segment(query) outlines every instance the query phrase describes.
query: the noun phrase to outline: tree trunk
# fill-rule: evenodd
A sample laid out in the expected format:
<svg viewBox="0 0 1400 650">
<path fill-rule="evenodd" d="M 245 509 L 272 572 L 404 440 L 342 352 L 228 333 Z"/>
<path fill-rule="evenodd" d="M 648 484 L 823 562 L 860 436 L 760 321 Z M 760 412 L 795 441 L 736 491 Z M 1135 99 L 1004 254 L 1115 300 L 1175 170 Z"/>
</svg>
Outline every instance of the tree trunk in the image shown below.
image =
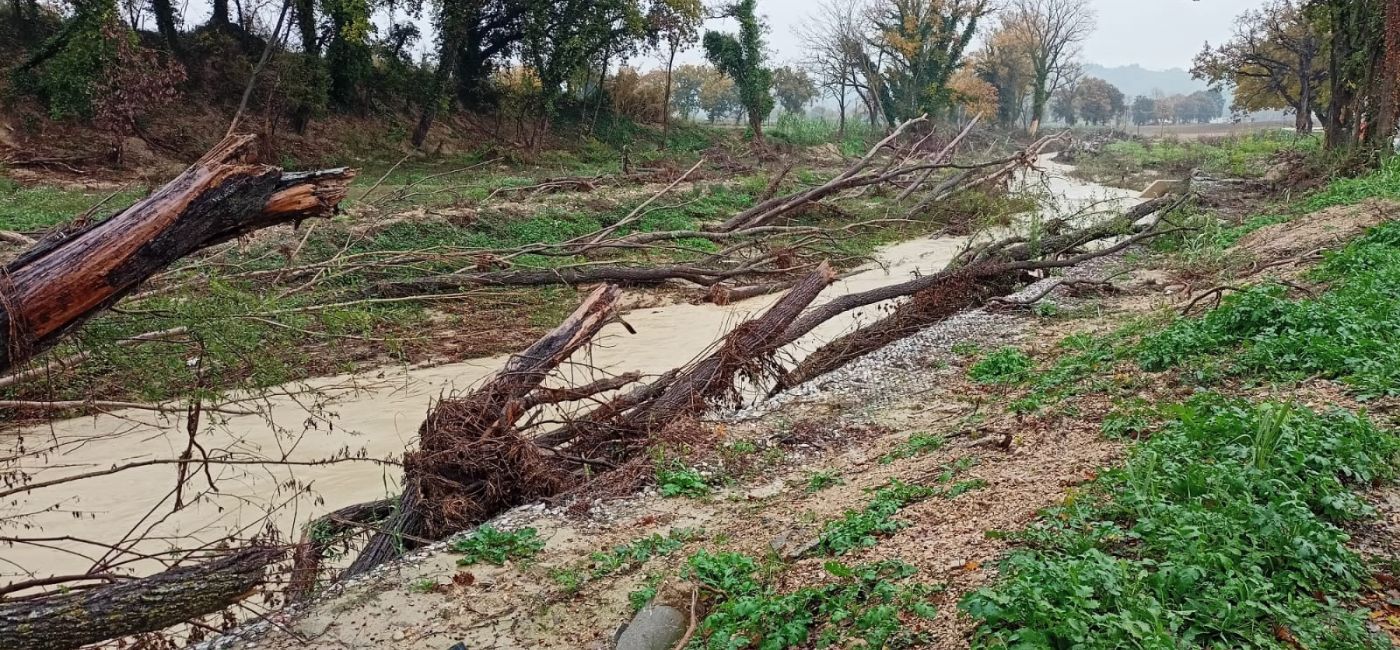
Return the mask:
<svg viewBox="0 0 1400 650">
<path fill-rule="evenodd" d="M 753 133 L 753 142 L 758 145 L 762 146 L 764 142 L 763 125 L 763 119 L 756 111 L 748 110 L 749 125 Z"/>
<path fill-rule="evenodd" d="M 671 44 L 666 71 L 664 92 L 662 110 L 663 132 L 663 147 L 669 138 L 671 106 L 670 106 L 673 82 L 672 77 L 674 60 L 677 50 L 677 44 L 673 41 Z"/>
<path fill-rule="evenodd" d="M 1376 113 L 1379 144 L 1388 151 L 1392 148 L 1400 121 L 1400 0 L 1387 0 L 1385 4 L 1385 41 L 1383 61 L 1379 77 L 1380 85 L 1378 89 L 1379 103 Z"/>
<path fill-rule="evenodd" d="M 150 0 L 158 31 L 172 53 L 181 59 L 183 52 L 179 39 L 179 34 L 176 25 L 175 13 L 171 0 Z"/>
<path fill-rule="evenodd" d="M 145 578 L 117 583 L 112 586 L 60 593 L 0 604 L 0 647 L 9 650 L 68 650 L 89 644 L 145 632 L 156 631 L 221 610 L 245 598 L 262 582 L 265 568 L 283 555 L 280 550 L 262 547 L 246 549 L 209 563 L 172 569 Z"/>
<path fill-rule="evenodd" d="M 315 88 L 319 87 L 320 67 L 320 53 L 314 0 L 294 0 L 299 34 L 302 42 L 302 56 L 309 82 L 306 92 L 316 92 Z M 293 110 L 291 119 L 293 130 L 299 134 L 304 134 L 310 122 L 315 108 L 310 101 L 302 99 Z"/>
<path fill-rule="evenodd" d="M 202 249 L 266 227 L 330 215 L 345 195 L 354 172 L 344 169 L 285 174 L 278 168 L 250 163 L 256 143 L 255 135 L 230 136 L 167 185 L 113 217 L 92 225 L 74 224 L 75 231 L 52 235 L 3 268 L 4 286 L 0 290 L 0 371 L 8 370 L 50 347 L 64 334 L 110 306 L 170 263 Z"/>
<path fill-rule="evenodd" d="M 445 16 L 439 56 L 439 61 L 417 125 L 412 136 L 412 146 L 421 148 L 435 119 L 457 61 L 457 51 L 461 43 L 461 26 L 459 21 L 454 18 L 455 13 Z M 444 7 L 444 13 L 452 10 Z"/>
</svg>

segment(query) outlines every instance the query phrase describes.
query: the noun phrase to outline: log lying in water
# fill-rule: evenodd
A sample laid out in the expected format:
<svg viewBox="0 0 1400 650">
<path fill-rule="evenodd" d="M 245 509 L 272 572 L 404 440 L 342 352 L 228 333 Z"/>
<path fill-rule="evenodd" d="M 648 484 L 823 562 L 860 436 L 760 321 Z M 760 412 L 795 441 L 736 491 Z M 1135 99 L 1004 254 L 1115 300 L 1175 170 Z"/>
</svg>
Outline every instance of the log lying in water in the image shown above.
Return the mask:
<svg viewBox="0 0 1400 650">
<path fill-rule="evenodd" d="M 203 564 L 175 568 L 148 577 L 107 586 L 0 603 L 0 647 L 9 650 L 66 650 L 101 641 L 165 628 L 221 610 L 249 595 L 263 580 L 264 570 L 283 554 L 279 549 L 255 546 Z"/>
<path fill-rule="evenodd" d="M 253 163 L 256 135 L 237 135 L 228 137 L 172 181 L 113 217 L 89 225 L 76 223 L 74 231 L 46 238 L 0 271 L 0 371 L 8 370 L 52 346 L 62 335 L 116 302 L 152 275 L 191 253 L 263 228 L 331 214 L 344 197 L 355 172 L 345 168 L 288 174 L 275 167 Z"/>
</svg>

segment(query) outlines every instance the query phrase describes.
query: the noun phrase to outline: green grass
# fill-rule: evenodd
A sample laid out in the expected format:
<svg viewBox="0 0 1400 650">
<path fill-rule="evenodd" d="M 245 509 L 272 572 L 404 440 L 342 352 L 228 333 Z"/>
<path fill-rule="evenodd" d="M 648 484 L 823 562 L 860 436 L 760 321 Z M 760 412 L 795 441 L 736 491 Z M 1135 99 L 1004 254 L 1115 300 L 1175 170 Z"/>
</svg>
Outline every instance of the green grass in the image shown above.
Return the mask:
<svg viewBox="0 0 1400 650">
<path fill-rule="evenodd" d="M 112 193 L 108 191 L 100 192 L 69 190 L 46 186 L 24 187 L 0 175 L 0 229 L 23 232 L 36 232 L 45 230 L 54 225 L 69 221 L 88 210 Z M 142 188 L 130 188 L 119 192 L 97 210 L 94 216 L 99 219 L 124 209 L 146 193 Z"/>
<path fill-rule="evenodd" d="M 1335 206 L 1354 204 L 1370 198 L 1391 199 L 1400 199 L 1400 156 L 1393 156 L 1386 160 L 1379 169 L 1359 177 L 1335 179 L 1323 190 L 1311 196 L 1301 204 L 1300 208 L 1307 213 Z"/>
<path fill-rule="evenodd" d="M 774 140 L 800 146 L 815 146 L 830 143 L 837 144 L 843 156 L 860 156 L 867 150 L 868 144 L 877 133 L 869 124 L 860 120 L 847 120 L 845 134 L 839 133 L 839 123 L 805 117 L 788 113 L 784 113 L 778 117 L 774 126 L 767 131 L 767 135 Z"/>
<path fill-rule="evenodd" d="M 943 447 L 946 441 L 943 437 L 924 433 L 913 433 L 907 440 L 901 443 L 893 450 L 879 459 L 882 464 L 890 464 L 896 460 L 909 458 L 933 452 Z"/>
<path fill-rule="evenodd" d="M 1105 175 L 1131 175 L 1150 170 L 1165 174 L 1181 174 L 1199 167 L 1210 173 L 1247 178 L 1259 177 L 1268 167 L 1270 161 L 1283 152 L 1292 151 L 1311 156 L 1321 152 L 1320 141 L 1314 137 L 1298 138 L 1290 134 L 1266 132 L 1247 135 L 1204 140 L 1161 140 L 1149 142 L 1126 140 L 1108 143 L 1099 153 L 1081 157 L 1082 173 Z"/>
<path fill-rule="evenodd" d="M 1004 561 L 1000 582 L 966 597 L 960 607 L 982 622 L 975 632 L 974 648 L 1052 648 L 1197 647 L 1244 648 L 1388 648 L 1366 630 L 1364 618 L 1344 605 L 1370 576 L 1362 560 L 1347 547 L 1343 524 L 1372 514 L 1354 489 L 1394 476 L 1400 439 L 1363 418 L 1342 411 L 1319 415 L 1302 408 L 1273 403 L 1253 404 L 1207 394 L 1169 410 L 1167 427 L 1134 449 L 1124 467 L 1103 473 L 1068 505 L 1048 511 L 1042 521 L 1019 535 L 1026 546 Z"/>
<path fill-rule="evenodd" d="M 712 554 L 702 551 L 689 558 L 686 576 L 722 597 L 699 624 L 697 638 L 688 647 L 712 650 L 747 648 L 832 647 L 909 648 L 930 641 L 928 637 L 910 630 L 907 621 L 913 618 L 932 619 L 937 611 L 928 599 L 939 588 L 911 580 L 917 571 L 905 562 L 893 560 L 851 567 L 837 562 L 827 562 L 824 566 L 831 582 L 781 594 L 768 577 L 775 569 L 747 555 L 730 552 Z"/>
<path fill-rule="evenodd" d="M 1317 648 L 1354 649 L 1391 647 L 1369 631 L 1364 613 L 1352 609 L 1359 590 L 1371 580 L 1371 569 L 1348 545 L 1347 523 L 1375 516 L 1358 491 L 1396 478 L 1400 436 L 1360 415 L 1341 410 L 1319 413 L 1291 403 L 1252 402 L 1205 392 L 1181 405 L 1156 405 L 1124 390 L 1102 425 L 1105 435 L 1139 440 L 1123 467 L 1104 472 L 1015 537 L 1022 545 L 1004 561 L 998 583 L 965 597 L 960 607 L 981 622 L 972 639 L 977 648 Z M 1022 403 L 1029 411 L 1078 392 L 1116 388 L 1103 379 L 1116 363 L 1132 362 L 1149 371 L 1177 370 L 1182 379 L 1205 385 L 1231 377 L 1246 385 L 1330 377 L 1346 383 L 1359 398 L 1400 394 L 1400 225 L 1387 222 L 1329 255 L 1308 277 L 1323 288 L 1314 295 L 1289 296 L 1289 288 L 1271 284 L 1245 288 L 1199 318 L 1176 318 L 1160 325 L 1147 321 L 1106 336 L 1070 336 L 1059 359 L 1039 373 Z M 1368 176 L 1335 182 L 1308 201 L 1302 211 L 1344 204 L 1394 191 L 1393 167 Z M 1221 248 L 1285 216 L 1268 215 L 1202 235 Z"/>
<path fill-rule="evenodd" d="M 502 531 L 488 525 L 483 525 L 469 535 L 451 540 L 448 545 L 448 551 L 463 555 L 456 563 L 464 566 L 485 562 L 499 567 L 509 561 L 529 560 L 545 547 L 545 541 L 539 538 L 537 529 L 528 527 L 513 531 Z"/>
</svg>

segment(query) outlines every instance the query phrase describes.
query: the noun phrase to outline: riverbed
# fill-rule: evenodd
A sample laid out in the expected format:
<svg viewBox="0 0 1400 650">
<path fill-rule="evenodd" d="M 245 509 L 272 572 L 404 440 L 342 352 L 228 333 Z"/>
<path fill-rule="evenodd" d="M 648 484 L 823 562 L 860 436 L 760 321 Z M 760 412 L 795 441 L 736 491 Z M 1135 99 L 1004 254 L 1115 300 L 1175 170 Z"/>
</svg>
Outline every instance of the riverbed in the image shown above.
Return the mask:
<svg viewBox="0 0 1400 650">
<path fill-rule="evenodd" d="M 81 573 L 109 551 L 100 545 L 139 538 L 129 549 L 145 555 L 215 543 L 229 535 L 295 538 L 305 522 L 336 508 L 397 494 L 398 467 L 371 461 L 397 459 L 414 444 L 419 424 L 435 399 L 469 390 L 502 366 L 508 357 L 503 355 L 429 367 L 388 367 L 295 383 L 269 391 L 256 402 L 257 415 L 209 416 L 196 441 L 212 455 L 242 458 L 251 464 L 220 464 L 189 479 L 177 496 L 177 465 L 157 464 L 101 475 L 114 466 L 179 457 L 190 445 L 184 417 L 131 409 L 55 422 L 5 435 L 6 457 L 23 448 L 58 447 L 56 452 L 23 460 L 20 469 L 35 483 L 88 472 L 98 475 L 11 497 L 0 518 L 25 513 L 24 528 L 0 529 L 0 536 L 45 537 L 43 544 L 0 547 L 0 584 L 28 577 Z M 633 310 L 624 316 L 636 333 L 611 323 L 576 360 L 585 362 L 561 368 L 559 380 L 585 382 L 607 373 L 635 371 L 655 375 L 682 365 L 705 352 L 737 324 L 769 307 L 779 296 L 766 296 L 725 306 L 680 304 Z M 928 237 L 898 243 L 878 249 L 873 261 L 826 290 L 819 302 L 938 271 L 970 242 L 966 237 Z M 1112 214 L 1136 197 L 1136 193 L 1070 179 L 1068 167 L 1042 157 L 1038 170 L 1023 175 L 1017 183 L 1053 196 L 1053 216 L 1072 214 L 1090 205 Z M 878 303 L 834 319 L 784 351 L 797 360 L 820 344 L 879 317 L 887 306 Z M 141 573 L 156 565 L 141 560 L 127 567 Z M 257 463 L 276 458 L 301 465 Z M 328 464 L 304 464 L 335 458 Z"/>
</svg>

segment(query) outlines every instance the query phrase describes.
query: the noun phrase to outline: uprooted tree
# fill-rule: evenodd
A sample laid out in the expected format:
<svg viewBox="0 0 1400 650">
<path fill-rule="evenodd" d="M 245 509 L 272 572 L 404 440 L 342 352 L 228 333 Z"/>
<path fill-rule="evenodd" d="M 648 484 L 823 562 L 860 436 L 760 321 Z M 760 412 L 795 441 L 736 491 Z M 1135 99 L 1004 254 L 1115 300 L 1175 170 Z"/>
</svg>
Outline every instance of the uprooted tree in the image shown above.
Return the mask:
<svg viewBox="0 0 1400 650">
<path fill-rule="evenodd" d="M 580 349 L 613 317 L 619 290 L 610 284 L 597 287 L 565 322 L 510 361 L 501 372 L 468 395 L 443 400 L 432 409 L 420 428 L 420 448 L 406 457 L 403 493 L 387 519 L 362 522 L 362 528 L 377 531 L 345 574 L 359 574 L 423 544 L 450 536 L 512 507 L 540 499 L 564 496 L 591 484 L 642 471 L 650 461 L 649 447 L 695 434 L 679 430 L 717 405 L 739 403 L 743 384 L 789 389 L 1035 278 L 1035 274 L 1061 269 L 1119 251 L 1161 231 L 1150 217 L 1177 205 L 1176 199 L 1166 198 L 1144 203 L 1115 218 L 1078 228 L 1064 228 L 1035 243 L 1016 236 L 968 249 L 945 270 L 901 283 L 836 298 L 813 308 L 811 304 L 837 277 L 825 263 L 791 284 L 791 289 L 762 315 L 735 328 L 711 354 L 623 392 L 612 392 L 637 380 L 634 374 L 569 390 L 542 387 L 552 371 Z M 850 310 L 888 300 L 902 300 L 888 317 L 827 345 L 790 370 L 779 362 L 780 350 L 822 324 Z M 551 395 L 596 402 L 606 393 L 613 395 L 554 429 L 542 430 L 529 415 L 533 409 L 558 405 Z M 306 566 L 320 565 L 314 552 L 297 560 Z"/>
</svg>

